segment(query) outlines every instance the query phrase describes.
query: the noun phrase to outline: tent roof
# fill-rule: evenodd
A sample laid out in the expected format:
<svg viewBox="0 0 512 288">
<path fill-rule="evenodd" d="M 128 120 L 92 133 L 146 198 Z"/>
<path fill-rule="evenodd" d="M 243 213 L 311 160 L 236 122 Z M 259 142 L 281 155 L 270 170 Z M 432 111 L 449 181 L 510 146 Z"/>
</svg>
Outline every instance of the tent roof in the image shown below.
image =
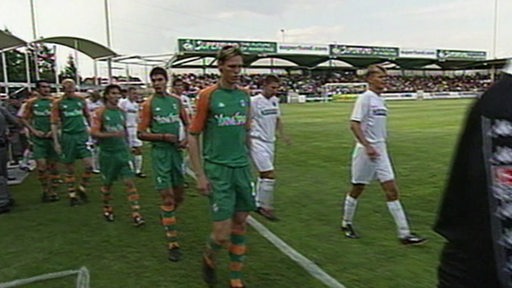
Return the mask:
<svg viewBox="0 0 512 288">
<path fill-rule="evenodd" d="M 471 64 L 475 64 L 484 61 L 452 60 L 424 59 L 412 58 L 401 58 L 401 57 L 390 59 L 379 57 L 355 57 L 339 56 L 331 57 L 327 55 L 305 55 L 283 54 L 244 54 L 244 63 L 250 68 L 254 62 L 260 59 L 269 58 L 281 59 L 289 61 L 295 64 L 299 67 L 311 69 L 315 69 L 318 65 L 327 61 L 330 59 L 342 61 L 349 64 L 355 68 L 364 68 L 371 64 L 375 64 L 387 62 L 391 62 L 396 64 L 403 69 L 422 70 L 426 66 L 436 64 L 445 70 L 474 69 Z M 174 55 L 176 56 L 167 64 L 173 68 L 195 68 L 199 67 L 210 68 L 214 67 L 217 63 L 214 59 L 216 53 L 206 52 L 181 52 Z M 199 64 L 195 61 L 208 58 L 204 66 Z M 289 67 L 282 67 L 276 64 L 275 68 L 291 68 Z"/>
<path fill-rule="evenodd" d="M 8 32 L 1 30 L 0 31 L 0 51 L 2 50 L 6 50 L 11 48 L 15 48 L 19 46 L 23 46 L 27 44 L 27 42 L 15 36 Z"/>
<path fill-rule="evenodd" d="M 95 60 L 103 58 L 108 58 L 118 56 L 116 53 L 109 48 L 93 41 L 81 38 L 75 37 L 62 36 L 53 37 L 43 38 L 33 42 L 40 43 L 51 43 L 66 46 L 70 48 L 75 49 L 85 54 Z"/>
</svg>

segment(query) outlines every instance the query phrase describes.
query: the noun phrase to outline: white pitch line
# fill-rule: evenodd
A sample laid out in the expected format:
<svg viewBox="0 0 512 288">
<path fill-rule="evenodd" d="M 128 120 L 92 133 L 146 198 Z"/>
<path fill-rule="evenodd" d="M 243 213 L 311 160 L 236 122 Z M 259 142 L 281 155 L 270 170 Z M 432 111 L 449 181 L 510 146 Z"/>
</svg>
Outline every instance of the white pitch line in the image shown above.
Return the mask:
<svg viewBox="0 0 512 288">
<path fill-rule="evenodd" d="M 316 278 L 327 286 L 331 288 L 347 288 L 340 283 L 334 278 L 329 275 L 316 264 L 301 254 L 273 233 L 266 227 L 251 216 L 248 216 L 247 223 L 252 227 L 261 235 L 282 252 L 295 262 L 302 267 L 312 276 Z M 193 178 L 197 180 L 194 173 L 188 167 L 186 173 Z"/>
</svg>

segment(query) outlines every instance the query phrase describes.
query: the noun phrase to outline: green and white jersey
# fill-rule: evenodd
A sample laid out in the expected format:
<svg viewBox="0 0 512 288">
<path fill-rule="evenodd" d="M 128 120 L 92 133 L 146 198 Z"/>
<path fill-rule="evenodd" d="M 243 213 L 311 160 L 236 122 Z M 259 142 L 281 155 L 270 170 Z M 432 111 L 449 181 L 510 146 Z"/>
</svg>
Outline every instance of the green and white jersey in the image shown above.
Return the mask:
<svg viewBox="0 0 512 288">
<path fill-rule="evenodd" d="M 52 106 L 52 123 L 61 123 L 61 129 L 62 133 L 76 134 L 88 131 L 87 130 L 86 119 L 86 105 L 84 99 L 76 96 L 72 97 L 64 97 L 56 100 Z"/>
</svg>

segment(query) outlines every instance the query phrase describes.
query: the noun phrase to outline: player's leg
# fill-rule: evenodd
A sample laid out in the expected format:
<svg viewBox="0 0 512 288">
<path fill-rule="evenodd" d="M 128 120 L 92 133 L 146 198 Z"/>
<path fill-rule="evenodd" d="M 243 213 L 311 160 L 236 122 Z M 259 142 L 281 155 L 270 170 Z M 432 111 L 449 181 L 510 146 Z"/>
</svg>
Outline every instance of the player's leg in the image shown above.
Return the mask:
<svg viewBox="0 0 512 288">
<path fill-rule="evenodd" d="M 255 189 L 257 210 L 256 211 L 268 219 L 276 222 L 279 219 L 274 215 L 273 208 L 274 191 L 275 183 L 275 178 L 273 162 L 274 158 L 274 145 L 271 143 L 267 143 L 254 139 L 253 138 L 251 145 L 251 155 L 254 164 L 259 172 L 259 176 L 257 180 Z"/>
<path fill-rule="evenodd" d="M 65 177 L 64 181 L 67 187 L 67 191 L 70 202 L 70 206 L 75 206 L 81 204 L 81 202 L 77 196 L 76 190 L 76 186 L 75 169 L 74 164 L 76 157 L 76 149 L 75 145 L 74 136 L 66 133 L 62 133 L 61 138 L 61 146 L 62 150 L 61 161 L 63 163 L 65 171 Z"/>
<path fill-rule="evenodd" d="M 345 197 L 344 201 L 341 228 L 347 238 L 359 238 L 359 235 L 355 231 L 353 227 L 353 222 L 358 202 L 358 198 L 364 191 L 365 187 L 374 177 L 376 168 L 374 163 L 368 156 L 364 147 L 360 145 L 355 146 L 352 156 L 351 173 L 352 177 L 351 181 L 352 185 L 350 190 Z"/>
<path fill-rule="evenodd" d="M 203 280 L 210 285 L 214 285 L 217 281 L 216 272 L 216 260 L 218 252 L 223 248 L 228 248 L 231 240 L 230 238 L 232 230 L 232 219 L 235 213 L 235 205 L 236 197 L 231 173 L 232 169 L 224 166 L 206 162 L 204 168 L 206 175 L 210 181 L 212 191 L 209 196 L 210 210 L 213 222 L 213 228 L 212 233 L 208 236 L 205 249 L 203 255 Z"/>
<path fill-rule="evenodd" d="M 83 171 L 79 187 L 79 195 L 82 200 L 86 202 L 88 201 L 87 196 L 87 190 L 90 184 L 90 179 L 93 173 L 93 160 L 91 152 L 87 147 L 86 142 L 88 138 L 88 133 L 84 133 L 75 136 L 76 154 L 78 159 L 82 159 Z"/>
<path fill-rule="evenodd" d="M 235 213 L 233 218 L 232 227 L 230 238 L 231 242 L 229 249 L 230 259 L 230 287 L 244 287 L 242 272 L 246 251 L 246 220 L 249 214 L 249 212 L 255 210 L 255 200 L 251 192 L 251 174 L 250 167 L 234 168 L 234 171 L 232 181 L 234 182 L 236 189 Z"/>
<path fill-rule="evenodd" d="M 380 157 L 376 160 L 377 164 L 377 170 L 376 168 L 377 177 L 381 184 L 381 186 L 386 195 L 387 203 L 388 208 L 396 224 L 398 236 L 402 244 L 409 245 L 422 244 L 427 240 L 413 233 L 411 233 L 406 215 L 402 205 L 399 199 L 399 192 L 398 187 L 394 178 L 394 174 L 392 166 L 384 145 L 382 145 L 379 150 Z"/>
<path fill-rule="evenodd" d="M 97 144 L 97 139 L 93 139 L 90 135 L 86 144 L 91 153 L 92 163 L 91 161 L 92 167 L 92 173 L 97 174 L 101 173 L 100 172 L 100 168 L 99 153 L 100 155 L 99 147 Z"/>
<path fill-rule="evenodd" d="M 114 154 L 103 151 L 102 150 L 98 156 L 99 164 L 102 168 L 100 172 L 102 181 L 102 184 L 100 188 L 101 198 L 102 196 L 103 211 L 103 215 L 106 221 L 111 222 L 115 221 L 115 214 L 111 202 L 113 199 L 111 191 L 112 186 L 116 178 L 119 167 L 117 167 L 115 159 L 113 159 Z"/>
<path fill-rule="evenodd" d="M 146 178 L 146 176 L 142 171 L 143 157 L 142 148 L 143 144 L 141 140 L 137 138 L 137 133 L 136 128 L 128 128 L 128 135 L 131 149 L 132 147 L 132 152 L 134 156 L 134 163 L 135 175 L 140 178 Z"/>
<path fill-rule="evenodd" d="M 145 222 L 140 212 L 140 206 L 139 202 L 140 196 L 133 180 L 134 175 L 133 166 L 133 160 L 130 154 L 127 150 L 126 152 L 116 153 L 116 158 L 119 164 L 118 174 L 118 178 L 122 179 L 124 184 L 126 188 L 126 192 L 129 203 L 130 203 L 132 220 L 135 226 L 139 227 L 145 224 Z"/>
<path fill-rule="evenodd" d="M 153 168 L 152 172 L 156 190 L 159 192 L 162 200 L 160 215 L 162 225 L 165 231 L 168 245 L 169 260 L 175 262 L 180 260 L 182 255 L 178 241 L 178 233 L 176 223 L 176 205 L 172 189 L 173 183 L 172 184 L 171 174 L 172 168 L 171 161 L 172 161 L 170 149 L 153 147 L 151 151 L 152 164 Z"/>
<path fill-rule="evenodd" d="M 181 151 L 174 150 L 171 151 L 172 159 L 170 163 L 171 165 L 171 181 L 173 185 L 173 192 L 176 209 L 183 203 L 185 194 L 184 191 L 185 180 L 184 179 L 184 174 L 182 173 L 183 159 Z"/>
<path fill-rule="evenodd" d="M 31 142 L 33 142 L 33 148 L 34 154 L 33 156 L 36 161 L 38 179 L 40 183 L 42 190 L 42 196 L 41 198 L 43 203 L 51 202 L 51 199 L 49 183 L 49 176 L 46 158 L 48 157 L 46 150 L 45 144 L 46 144 L 44 140 L 35 139 Z"/>
</svg>

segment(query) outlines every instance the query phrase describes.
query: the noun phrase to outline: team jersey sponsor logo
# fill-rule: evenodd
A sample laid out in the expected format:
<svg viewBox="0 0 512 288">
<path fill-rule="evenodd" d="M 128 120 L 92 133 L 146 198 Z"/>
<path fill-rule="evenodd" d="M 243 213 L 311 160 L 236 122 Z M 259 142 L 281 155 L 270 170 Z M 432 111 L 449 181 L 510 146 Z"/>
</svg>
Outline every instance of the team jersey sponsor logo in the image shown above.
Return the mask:
<svg viewBox="0 0 512 288">
<path fill-rule="evenodd" d="M 161 115 L 157 115 L 153 117 L 153 120 L 159 124 L 163 124 L 174 123 L 180 121 L 180 119 L 179 115 L 170 113 L 169 115 L 165 116 Z"/>
<path fill-rule="evenodd" d="M 35 116 L 43 117 L 50 116 L 51 114 L 51 110 L 47 109 L 49 110 L 34 110 L 33 113 Z"/>
<path fill-rule="evenodd" d="M 220 126 L 240 126 L 245 125 L 247 120 L 247 116 L 238 112 L 231 116 L 226 116 L 223 114 L 219 114 L 214 116 L 214 117 L 217 121 L 217 125 Z"/>
<path fill-rule="evenodd" d="M 125 129 L 124 125 L 120 124 L 114 124 L 112 125 L 108 124 L 104 124 L 103 126 L 106 132 L 114 132 L 123 131 Z"/>
<path fill-rule="evenodd" d="M 240 100 L 240 103 L 241 107 L 246 107 L 247 105 L 247 101 L 245 100 Z"/>
<path fill-rule="evenodd" d="M 376 109 L 372 109 L 372 115 L 377 116 L 387 116 L 387 109 L 381 108 L 374 108 Z"/>
<path fill-rule="evenodd" d="M 272 115 L 276 115 L 278 114 L 278 110 L 276 108 L 273 108 L 269 109 L 265 109 L 261 110 L 261 114 L 264 116 Z"/>
<path fill-rule="evenodd" d="M 83 115 L 83 111 L 80 109 L 73 109 L 75 110 L 65 111 L 62 112 L 65 117 L 74 117 L 81 116 Z"/>
</svg>

